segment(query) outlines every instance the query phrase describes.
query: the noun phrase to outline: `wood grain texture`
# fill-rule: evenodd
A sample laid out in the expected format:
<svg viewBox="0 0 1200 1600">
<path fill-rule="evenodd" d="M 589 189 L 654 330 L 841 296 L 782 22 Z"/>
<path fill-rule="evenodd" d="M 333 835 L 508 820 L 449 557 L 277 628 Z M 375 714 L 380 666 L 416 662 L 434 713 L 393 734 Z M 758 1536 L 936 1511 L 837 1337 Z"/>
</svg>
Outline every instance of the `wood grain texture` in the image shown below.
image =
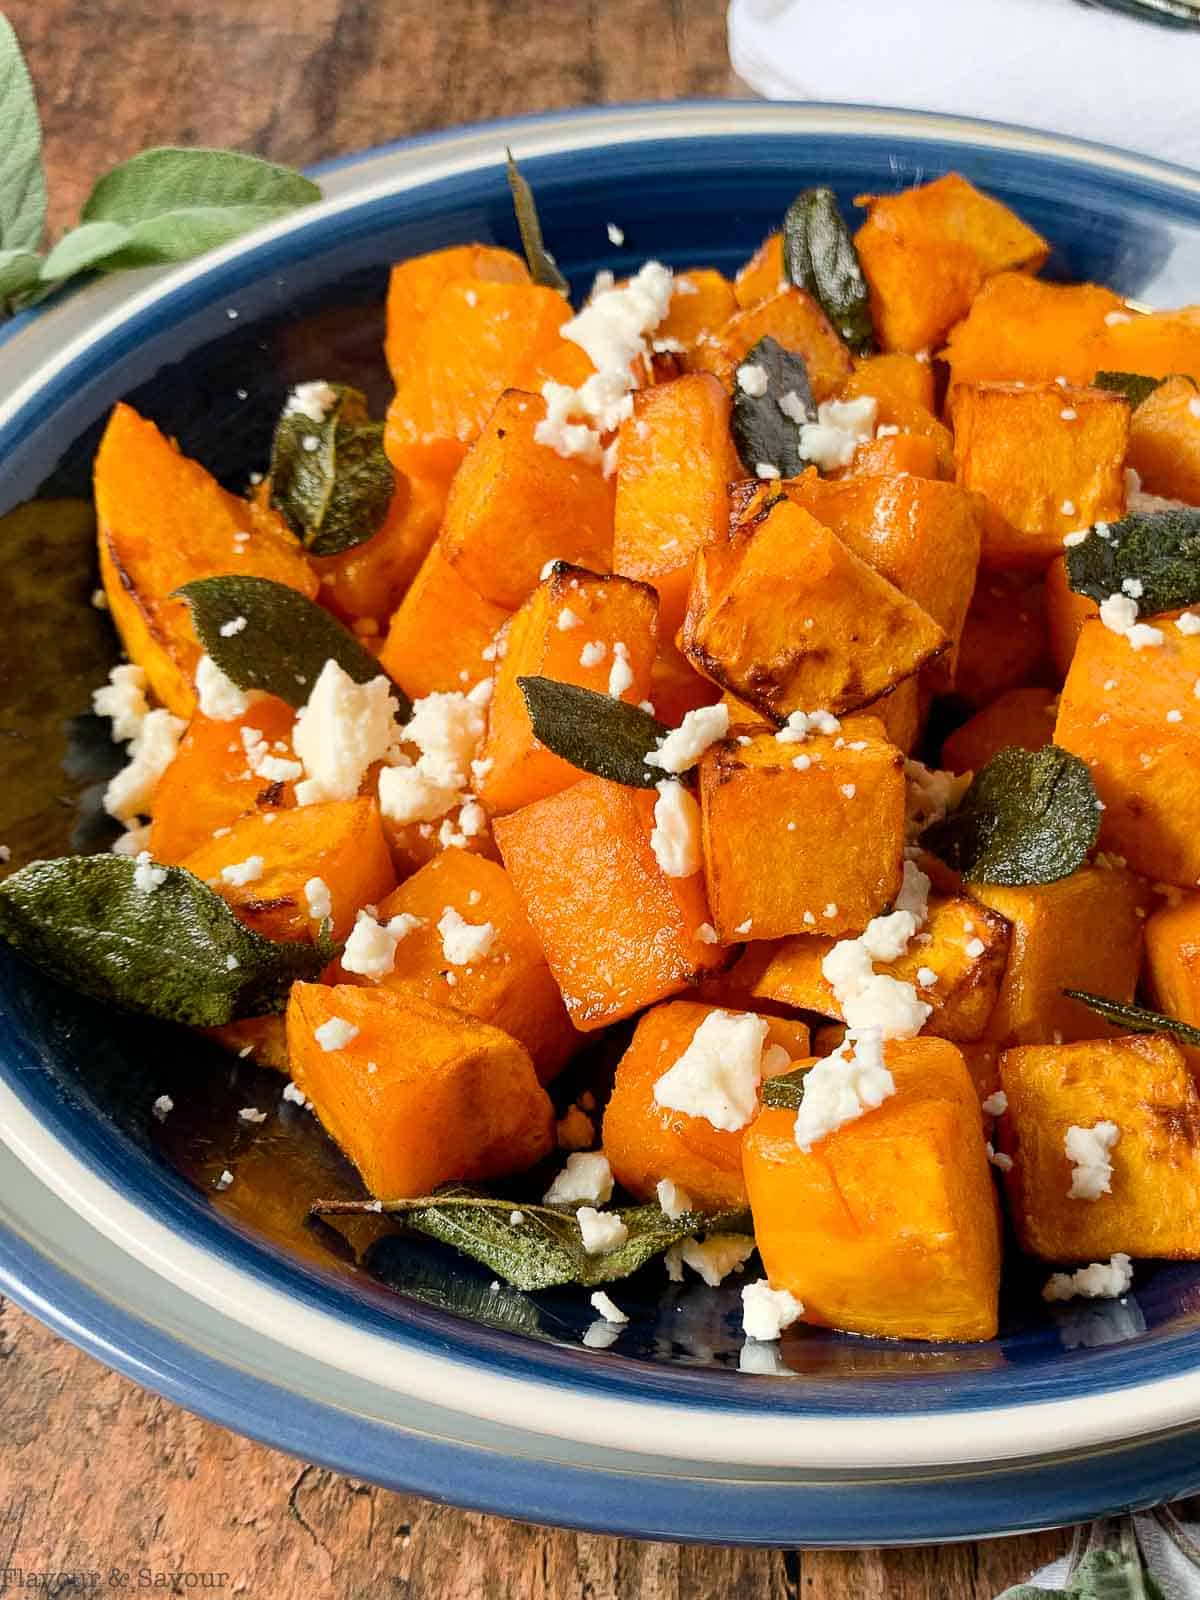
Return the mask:
<svg viewBox="0 0 1200 1600">
<path fill-rule="evenodd" d="M 101 1368 L 13 1307 L 0 1302 L 0 1374 L 7 1422 L 0 1443 L 0 1568 L 228 1572 L 226 1592 L 270 1595 L 275 1600 L 371 1596 L 442 1600 L 879 1600 L 987 1600 L 1065 1547 L 1065 1535 L 937 1549 L 844 1553 L 739 1551 L 648 1544 L 525 1526 L 432 1505 L 306 1466 L 205 1423 Z M 54 234 L 72 223 L 95 175 L 150 143 L 236 145 L 295 165 L 461 121 L 588 103 L 723 94 L 729 86 L 722 0 L 319 0 L 248 7 L 244 0 L 10 0 L 8 12 L 25 43 L 43 109 Z"/>
</svg>

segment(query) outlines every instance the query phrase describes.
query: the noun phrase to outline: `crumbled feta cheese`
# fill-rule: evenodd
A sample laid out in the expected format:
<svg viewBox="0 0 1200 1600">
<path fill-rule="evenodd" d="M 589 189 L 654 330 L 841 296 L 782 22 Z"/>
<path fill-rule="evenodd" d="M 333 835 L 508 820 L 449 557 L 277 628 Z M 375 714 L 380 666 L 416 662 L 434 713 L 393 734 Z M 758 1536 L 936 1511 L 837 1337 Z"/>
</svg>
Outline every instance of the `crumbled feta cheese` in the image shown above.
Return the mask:
<svg viewBox="0 0 1200 1600">
<path fill-rule="evenodd" d="M 159 1122 L 164 1122 L 174 1108 L 174 1101 L 168 1094 L 162 1094 L 157 1097 L 153 1104 L 153 1114 Z"/>
<path fill-rule="evenodd" d="M 294 1082 L 290 1081 L 283 1087 L 282 1098 L 285 1102 L 293 1103 L 302 1108 L 308 1107 L 309 1103 L 305 1095 Z"/>
<path fill-rule="evenodd" d="M 819 709 L 808 713 L 801 710 L 792 712 L 784 725 L 775 735 L 776 741 L 782 743 L 793 743 L 804 742 L 812 733 L 830 736 L 840 733 L 841 721 L 827 710 Z"/>
<path fill-rule="evenodd" d="M 380 978 L 393 971 L 398 944 L 412 932 L 425 925 L 424 919 L 403 912 L 383 924 L 366 910 L 360 910 L 341 956 L 341 964 L 346 971 L 367 977 Z"/>
<path fill-rule="evenodd" d="M 620 1326 L 609 1322 L 600 1316 L 584 1332 L 582 1338 L 583 1345 L 590 1349 L 602 1350 L 610 1348 L 620 1337 Z"/>
<path fill-rule="evenodd" d="M 250 1125 L 259 1125 L 266 1121 L 267 1113 L 254 1107 L 243 1107 L 238 1112 L 239 1120 Z"/>
<path fill-rule="evenodd" d="M 314 920 L 321 922 L 331 917 L 333 908 L 331 894 L 328 886 L 320 876 L 308 879 L 303 887 L 309 916 Z"/>
<path fill-rule="evenodd" d="M 405 740 L 418 746 L 420 754 L 415 766 L 386 766 L 379 774 L 379 800 L 384 816 L 399 823 L 437 821 L 455 807 L 472 774 L 473 763 L 487 725 L 480 684 L 467 693 L 438 691 L 414 702 L 412 717 L 401 734 Z"/>
<path fill-rule="evenodd" d="M 1089 1129 L 1075 1124 L 1068 1128 L 1064 1137 L 1064 1150 L 1073 1167 L 1069 1198 L 1095 1201 L 1103 1194 L 1110 1193 L 1113 1168 L 1108 1155 L 1120 1140 L 1120 1128 L 1112 1121 L 1100 1121 Z"/>
<path fill-rule="evenodd" d="M 569 606 L 564 606 L 557 615 L 557 627 L 559 631 L 569 631 L 581 625 L 582 620 Z"/>
<path fill-rule="evenodd" d="M 1076 506 L 1074 502 L 1068 498 L 1062 501 L 1059 509 L 1062 516 L 1074 516 L 1076 513 Z"/>
<path fill-rule="evenodd" d="M 1191 611 L 1183 611 L 1176 620 L 1175 626 L 1180 633 L 1186 636 L 1193 636 L 1200 633 L 1200 615 Z"/>
<path fill-rule="evenodd" d="M 968 941 L 964 947 L 965 953 L 970 960 L 977 960 L 984 955 L 986 947 L 983 941 L 976 937 Z"/>
<path fill-rule="evenodd" d="M 1135 599 L 1139 600 L 1144 596 L 1145 588 L 1143 580 L 1135 577 L 1128 577 L 1122 580 L 1122 592 Z"/>
<path fill-rule="evenodd" d="M 525 1219 L 523 1211 L 519 1209 L 513 1209 L 509 1215 L 509 1225 L 515 1227 L 522 1225 Z"/>
<path fill-rule="evenodd" d="M 498 932 L 491 922 L 469 924 L 453 906 L 446 906 L 437 925 L 438 932 L 441 938 L 444 957 L 452 965 L 461 966 L 486 957 L 493 948 Z"/>
<path fill-rule="evenodd" d="M 136 857 L 143 851 L 148 849 L 151 831 L 149 824 L 129 828 L 114 841 L 111 847 L 112 853 L 121 856 Z M 8 861 L 10 853 L 9 847 L 0 847 L 0 861 Z"/>
<path fill-rule="evenodd" d="M 613 1191 L 613 1177 L 608 1160 L 602 1152 L 587 1153 L 577 1152 L 569 1155 L 564 1167 L 557 1175 L 543 1197 L 544 1203 L 553 1205 L 583 1202 L 603 1205 L 610 1199 Z"/>
<path fill-rule="evenodd" d="M 625 235 L 623 229 L 614 223 L 610 222 L 606 226 L 606 231 L 609 242 L 618 247 L 622 246 L 625 241 Z"/>
<path fill-rule="evenodd" d="M 231 1186 L 234 1181 L 234 1174 L 226 1167 L 215 1181 L 214 1187 L 219 1191 L 227 1190 Z"/>
<path fill-rule="evenodd" d="M 812 421 L 809 410 L 799 395 L 794 390 L 790 390 L 776 400 L 779 410 L 799 427 Z"/>
<path fill-rule="evenodd" d="M 388 819 L 401 824 L 437 821 L 453 808 L 460 798 L 462 788 L 456 784 L 439 783 L 422 771 L 419 764 L 406 767 L 384 767 L 379 772 L 378 791 L 380 810 Z"/>
<path fill-rule="evenodd" d="M 922 966 L 918 968 L 916 976 L 918 985 L 923 988 L 929 988 L 935 986 L 939 980 L 937 971 L 927 966 Z"/>
<path fill-rule="evenodd" d="M 906 837 L 910 843 L 915 842 L 926 827 L 942 820 L 958 803 L 971 781 L 970 773 L 958 774 L 929 768 L 919 761 L 908 758 L 905 762 L 906 796 Z"/>
<path fill-rule="evenodd" d="M 899 959 L 926 921 L 931 880 L 911 861 L 905 860 L 896 911 L 872 920 L 859 938 L 838 941 L 828 952 L 822 961 L 822 974 L 832 987 L 846 1024 L 852 1029 L 878 1030 L 884 1039 L 915 1037 L 932 1011 L 931 1006 L 919 998 L 913 984 L 873 970 L 873 962 L 889 963 Z"/>
<path fill-rule="evenodd" d="M 757 479 L 768 481 L 779 479 L 781 475 L 779 468 L 770 463 L 758 462 L 755 468 Z"/>
<path fill-rule="evenodd" d="M 688 1192 L 669 1179 L 661 1179 L 656 1186 L 656 1194 L 661 1210 L 671 1220 L 676 1220 L 693 1209 L 693 1202 Z"/>
<path fill-rule="evenodd" d="M 1106 313 L 1104 319 L 1105 325 L 1112 326 L 1130 322 L 1132 320 L 1131 316 L 1127 313 L 1116 310 Z"/>
<path fill-rule="evenodd" d="M 726 735 L 729 725 L 729 709 L 723 702 L 687 711 L 678 728 L 669 733 L 655 751 L 646 756 L 645 763 L 669 773 L 677 774 L 691 768 L 712 744 Z"/>
<path fill-rule="evenodd" d="M 1050 1302 L 1070 1300 L 1077 1297 L 1088 1298 L 1116 1298 L 1126 1293 L 1132 1283 L 1132 1267 L 1129 1255 L 1119 1252 L 1113 1254 L 1108 1263 L 1096 1262 L 1070 1273 L 1060 1272 L 1051 1275 L 1042 1291 L 1043 1299 Z"/>
<path fill-rule="evenodd" d="M 696 801 L 683 784 L 673 779 L 662 779 L 656 786 L 658 796 L 654 809 L 654 825 L 650 837 L 651 848 L 664 876 L 677 879 L 690 877 L 698 871 L 702 863 L 700 810 Z"/>
<path fill-rule="evenodd" d="M 1065 421 L 1071 421 L 1076 420 L 1078 413 L 1073 407 L 1065 407 L 1060 410 L 1060 418 Z"/>
<path fill-rule="evenodd" d="M 1136 600 L 1125 594 L 1114 594 L 1101 601 L 1099 608 L 1099 617 L 1105 627 L 1118 634 L 1127 634 L 1136 622 L 1139 610 Z"/>
<path fill-rule="evenodd" d="M 805 1091 L 794 1124 L 796 1143 L 805 1152 L 838 1128 L 880 1105 L 895 1092 L 895 1082 L 884 1061 L 882 1031 L 878 1028 L 857 1029 L 850 1027 L 839 1049 L 810 1068 L 805 1078 Z"/>
<path fill-rule="evenodd" d="M 356 682 L 332 658 L 326 661 L 305 705 L 298 714 L 292 741 L 307 777 L 295 788 L 298 805 L 354 798 L 370 765 L 383 759 L 395 738 L 395 708 L 389 680 L 382 674 L 362 685 Z"/>
<path fill-rule="evenodd" d="M 1188 400 L 1188 410 L 1190 415 L 1200 419 L 1200 396 L 1194 396 Z"/>
<path fill-rule="evenodd" d="M 782 1331 L 799 1319 L 804 1309 L 803 1303 L 786 1290 L 774 1290 L 766 1279 L 761 1279 L 742 1288 L 743 1316 L 743 1328 L 748 1337 L 759 1342 L 770 1342 L 778 1339 Z"/>
<path fill-rule="evenodd" d="M 798 452 L 803 460 L 811 461 L 824 472 L 849 465 L 859 445 L 872 438 L 876 423 L 879 402 L 872 396 L 861 396 L 848 401 L 828 400 L 817 406 L 817 422 L 806 422 L 801 425 Z"/>
<path fill-rule="evenodd" d="M 149 710 L 145 692 L 148 683 L 144 669 L 133 664 L 125 664 L 111 668 L 108 684 L 94 691 L 92 697 L 93 712 L 99 717 L 112 719 L 111 737 L 114 742 L 127 743 L 137 739 Z"/>
<path fill-rule="evenodd" d="M 1062 542 L 1065 547 L 1072 548 L 1080 546 L 1086 542 L 1090 536 L 1090 530 L 1083 529 L 1071 532 L 1065 535 Z"/>
<path fill-rule="evenodd" d="M 200 659 L 196 667 L 195 682 L 198 708 L 202 714 L 214 720 L 232 721 L 245 715 L 250 705 L 249 699 L 206 653 Z"/>
<path fill-rule="evenodd" d="M 628 1228 L 617 1214 L 603 1212 L 585 1204 L 576 1210 L 576 1219 L 580 1227 L 583 1247 L 587 1254 L 606 1254 L 624 1244 L 628 1238 Z"/>
<path fill-rule="evenodd" d="M 243 615 L 238 615 L 219 626 L 218 632 L 221 637 L 230 638 L 245 630 L 248 625 L 248 619 Z"/>
<path fill-rule="evenodd" d="M 857 793 L 855 784 L 846 784 L 839 787 L 840 791 L 843 796 L 848 799 L 853 799 Z"/>
<path fill-rule="evenodd" d="M 989 1141 L 985 1147 L 988 1161 L 1000 1171 L 1005 1172 L 1011 1171 L 1013 1166 L 1013 1159 L 1004 1152 L 997 1152 Z"/>
<path fill-rule="evenodd" d="M 598 640 L 586 643 L 581 652 L 579 660 L 582 667 L 589 668 L 600 665 L 606 657 L 607 648 L 604 642 Z"/>
<path fill-rule="evenodd" d="M 328 1052 L 346 1048 L 358 1035 L 360 1030 L 357 1026 L 344 1019 L 333 1016 L 314 1030 L 314 1037 L 322 1050 Z"/>
<path fill-rule="evenodd" d="M 107 596 L 103 588 L 97 588 L 91 593 L 90 602 L 93 608 L 102 611 L 106 611 L 110 608 Z"/>
<path fill-rule="evenodd" d="M 683 1240 L 678 1248 L 681 1262 L 692 1268 L 709 1287 L 716 1287 L 732 1272 L 744 1265 L 756 1248 L 754 1236 L 732 1233 L 714 1233 L 706 1236 L 703 1242 L 693 1239 Z"/>
<path fill-rule="evenodd" d="M 717 944 L 719 940 L 716 930 L 710 923 L 705 922 L 699 925 L 695 932 L 695 937 L 698 942 L 709 944 Z"/>
<path fill-rule="evenodd" d="M 997 1090 L 982 1101 L 982 1109 L 985 1114 L 994 1117 L 999 1117 L 1007 1111 L 1008 1105 L 1008 1098 L 1004 1090 Z"/>
<path fill-rule="evenodd" d="M 177 753 L 179 741 L 186 729 L 186 722 L 163 709 L 147 711 L 129 746 L 129 763 L 108 782 L 104 797 L 104 809 L 119 820 L 128 823 L 137 817 L 149 814 L 154 792 L 159 780 Z"/>
<path fill-rule="evenodd" d="M 133 880 L 134 889 L 143 894 L 150 894 L 165 882 L 168 876 L 166 868 L 152 865 L 152 856 L 147 848 L 137 852 Z"/>
<path fill-rule="evenodd" d="M 615 1303 L 605 1291 L 600 1290 L 593 1293 L 590 1297 L 590 1304 L 605 1321 L 611 1324 L 623 1324 L 628 1322 L 629 1318 Z"/>
<path fill-rule="evenodd" d="M 1166 714 L 1166 721 L 1169 723 L 1180 723 L 1183 719 L 1183 714 L 1181 710 L 1177 709 L 1169 709 Z"/>
<path fill-rule="evenodd" d="M 240 862 L 231 864 L 221 869 L 220 876 L 223 882 L 233 886 L 240 887 L 256 881 L 262 876 L 264 868 L 264 859 L 261 855 L 253 854 Z"/>
<path fill-rule="evenodd" d="M 613 659 L 608 682 L 608 694 L 614 698 L 620 698 L 634 683 L 634 675 L 629 663 L 629 654 L 628 647 L 619 641 L 613 644 Z"/>
<path fill-rule="evenodd" d="M 734 1132 L 748 1124 L 757 1109 L 757 1094 L 768 1027 L 766 1019 L 752 1014 L 717 1010 L 708 1014 L 697 1028 L 683 1054 L 655 1082 L 653 1094 L 655 1104 L 707 1120 L 715 1128 Z"/>
<path fill-rule="evenodd" d="M 337 397 L 336 392 L 329 384 L 319 380 L 296 385 L 290 392 L 284 407 L 284 415 L 300 415 L 317 424 L 322 423 L 330 409 L 336 404 Z"/>
<path fill-rule="evenodd" d="M 769 386 L 768 374 L 765 368 L 755 363 L 745 363 L 737 368 L 736 375 L 738 387 L 750 397 L 759 398 L 766 394 Z"/>
</svg>

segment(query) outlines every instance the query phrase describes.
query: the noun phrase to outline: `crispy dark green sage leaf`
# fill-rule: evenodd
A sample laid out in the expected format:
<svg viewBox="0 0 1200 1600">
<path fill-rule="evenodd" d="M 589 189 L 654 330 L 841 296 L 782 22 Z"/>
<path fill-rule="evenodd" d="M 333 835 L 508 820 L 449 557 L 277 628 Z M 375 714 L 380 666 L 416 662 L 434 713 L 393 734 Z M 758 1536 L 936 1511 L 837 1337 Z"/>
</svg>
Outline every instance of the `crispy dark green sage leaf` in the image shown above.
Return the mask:
<svg viewBox="0 0 1200 1600">
<path fill-rule="evenodd" d="M 1093 379 L 1093 386 L 1122 395 L 1134 410 L 1166 380 L 1140 374 L 1114 370 L 1097 371 Z"/>
<path fill-rule="evenodd" d="M 785 270 L 792 283 L 808 291 L 821 305 L 832 325 L 857 355 L 871 354 L 875 344 L 867 285 L 851 234 L 842 216 L 834 192 L 826 186 L 803 191 L 789 206 L 783 222 L 783 254 Z"/>
<path fill-rule="evenodd" d="M 1135 1033 L 1167 1033 L 1192 1048 L 1200 1048 L 1200 1029 L 1164 1014 L 1127 1002 L 1117 1001 L 1082 990 L 1064 989 L 1062 994 L 1081 1003 L 1110 1023 Z"/>
<path fill-rule="evenodd" d="M 190 604 L 195 630 L 204 648 L 218 666 L 241 690 L 257 689 L 276 695 L 298 708 L 305 704 L 326 661 L 333 658 L 355 682 L 366 683 L 382 673 L 378 660 L 329 613 L 296 590 L 266 578 L 233 574 L 195 580 L 174 591 Z M 393 690 L 402 720 L 411 716 L 411 704 L 398 687 Z M 242 617 L 246 620 L 232 633 L 221 631 Z"/>
<path fill-rule="evenodd" d="M 627 786 L 653 788 L 666 775 L 660 770 L 646 765 L 646 758 L 671 731 L 640 708 L 614 697 L 542 677 L 519 677 L 517 681 L 524 696 L 534 735 L 547 748 L 578 769 Z"/>
<path fill-rule="evenodd" d="M 1106 526 L 1103 535 L 1094 527 L 1085 541 L 1066 550 L 1065 557 L 1069 586 L 1076 592 L 1101 602 L 1110 595 L 1131 591 L 1143 616 L 1186 607 L 1200 600 L 1200 508 L 1186 507 L 1150 512 L 1134 512 Z"/>
<path fill-rule="evenodd" d="M 520 172 L 510 149 L 506 149 L 508 182 L 512 193 L 514 208 L 524 251 L 532 280 L 536 284 L 557 290 L 565 295 L 569 292 L 569 284 L 546 249 L 534 195 L 528 183 Z"/>
<path fill-rule="evenodd" d="M 1052 745 L 1035 752 L 1013 747 L 1000 751 L 975 777 L 957 808 L 949 816 L 924 831 L 920 842 L 969 881 L 1015 886 L 1048 883 L 1066 877 L 1082 864 L 1097 838 L 1101 812 L 1087 764 L 1059 747 Z"/>
<path fill-rule="evenodd" d="M 271 502 L 312 555 L 321 557 L 339 554 L 369 540 L 384 523 L 395 489 L 395 473 L 383 449 L 383 425 L 370 421 L 364 396 L 356 388 L 330 383 L 328 404 L 319 422 L 305 410 L 285 409 L 276 426 L 270 464 Z"/>
<path fill-rule="evenodd" d="M 800 1068 L 765 1080 L 761 1086 L 761 1100 L 764 1107 L 798 1110 L 803 1099 L 804 1091 L 804 1082 L 810 1068 Z"/>
<path fill-rule="evenodd" d="M 395 1216 L 409 1227 L 452 1246 L 485 1265 L 515 1288 L 532 1291 L 572 1284 L 593 1287 L 629 1276 L 669 1247 L 700 1232 L 749 1231 L 749 1220 L 745 1212 L 728 1212 L 715 1215 L 688 1213 L 672 1220 L 655 1204 L 616 1209 L 629 1234 L 627 1240 L 604 1254 L 589 1254 L 583 1247 L 581 1228 L 572 1209 L 498 1199 L 470 1186 L 450 1184 L 425 1197 L 392 1201 L 317 1201 L 310 1210 L 319 1215 L 376 1211 Z M 518 1211 L 522 1220 L 515 1224 L 509 1219 Z"/>
<path fill-rule="evenodd" d="M 753 478 L 760 464 L 775 468 L 782 478 L 796 477 L 807 465 L 799 453 L 799 423 L 817 420 L 807 368 L 803 359 L 767 334 L 753 346 L 738 369 L 761 369 L 767 388 L 760 394 L 744 387 L 740 376 L 735 381 L 731 421 L 732 436 L 745 470 Z"/>
<path fill-rule="evenodd" d="M 213 1027 L 241 1018 L 281 1012 L 294 981 L 315 978 L 339 951 L 323 930 L 317 944 L 272 942 L 242 925 L 225 901 L 191 873 L 176 866 L 164 867 L 165 879 L 148 892 L 137 888 L 134 860 L 109 854 L 67 857 L 31 863 L 0 882 L 0 935 L 20 954 L 67 985 L 109 1003 L 165 1020 Z"/>
</svg>

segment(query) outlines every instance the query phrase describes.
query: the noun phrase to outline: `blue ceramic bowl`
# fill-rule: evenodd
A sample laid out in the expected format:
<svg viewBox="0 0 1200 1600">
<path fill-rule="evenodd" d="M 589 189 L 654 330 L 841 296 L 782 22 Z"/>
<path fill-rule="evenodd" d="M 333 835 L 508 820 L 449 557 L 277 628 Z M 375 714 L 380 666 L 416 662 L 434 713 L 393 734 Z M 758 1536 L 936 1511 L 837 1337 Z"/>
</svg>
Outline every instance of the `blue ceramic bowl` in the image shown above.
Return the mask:
<svg viewBox="0 0 1200 1600">
<path fill-rule="evenodd" d="M 492 1293 L 486 1275 L 426 1244 L 377 1241 L 355 1267 L 300 1225 L 289 1169 L 336 1191 L 347 1175 L 298 1108 L 279 1104 L 280 1079 L 239 1067 L 168 1030 L 103 1012 L 0 956 L 0 1288 L 69 1338 L 144 1384 L 232 1427 L 354 1475 L 506 1515 L 659 1538 L 818 1545 L 925 1541 L 1040 1528 L 1200 1487 L 1200 1266 L 1142 1267 L 1129 1301 L 1046 1311 L 1019 1267 L 1006 1287 L 1004 1333 L 994 1344 L 943 1349 L 791 1329 L 770 1372 L 739 1372 L 738 1288 L 669 1287 L 654 1268 L 617 1291 L 634 1318 L 608 1350 L 586 1349 L 587 1295 Z M 234 487 L 261 463 L 284 390 L 312 375 L 362 381 L 380 405 L 388 392 L 379 350 L 387 263 L 453 241 L 517 242 L 501 158 L 510 142 L 536 188 L 550 244 L 579 291 L 601 265 L 627 270 L 647 257 L 733 269 L 774 225 L 798 188 L 829 181 L 847 205 L 858 191 L 897 188 L 956 168 L 1009 203 L 1054 243 L 1051 274 L 1096 279 L 1142 301 L 1166 305 L 1200 298 L 1200 176 L 1113 151 L 994 125 L 867 109 L 719 103 L 598 110 L 461 131 L 367 154 L 324 171 L 327 202 L 164 277 L 97 284 L 11 326 L 0 357 L 0 512 L 38 495 L 57 500 L 4 522 L 5 648 L 0 715 L 24 785 L 0 817 L 18 853 L 102 843 L 93 798 L 109 750 L 81 711 L 116 650 L 105 620 L 86 605 L 95 580 L 81 506 L 97 434 L 112 403 L 126 396 Z M 17 579 L 30 572 L 70 598 L 69 621 L 47 634 Z M 274 1108 L 252 1143 L 236 1131 L 238 1106 Z M 167 1090 L 178 1109 L 160 1129 L 149 1108 Z M 210 1180 L 227 1163 L 238 1181 L 218 1199 Z M 620 252 L 607 243 L 607 222 L 625 229 Z"/>
</svg>

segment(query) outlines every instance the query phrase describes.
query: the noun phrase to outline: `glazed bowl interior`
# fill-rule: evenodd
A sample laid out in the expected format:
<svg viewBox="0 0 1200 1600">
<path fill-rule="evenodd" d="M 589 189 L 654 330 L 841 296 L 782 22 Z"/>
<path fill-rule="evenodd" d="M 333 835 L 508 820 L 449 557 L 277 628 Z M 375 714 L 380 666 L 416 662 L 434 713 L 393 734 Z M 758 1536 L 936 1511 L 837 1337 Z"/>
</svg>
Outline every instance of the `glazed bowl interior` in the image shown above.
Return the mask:
<svg viewBox="0 0 1200 1600">
<path fill-rule="evenodd" d="M 91 459 L 111 404 L 126 398 L 236 491 L 264 464 L 274 420 L 290 385 L 315 376 L 358 384 L 380 410 L 390 394 L 381 348 L 388 263 L 440 246 L 477 239 L 519 248 L 501 158 L 509 137 L 536 190 L 547 239 L 579 296 L 601 266 L 625 273 L 647 258 L 734 271 L 773 227 L 799 188 L 829 182 L 849 211 L 854 197 L 958 170 L 1005 201 L 1052 241 L 1051 277 L 1095 279 L 1150 305 L 1200 299 L 1200 183 L 1153 165 L 966 124 L 833 111 L 788 119 L 788 108 L 723 106 L 542 122 L 476 133 L 457 155 L 437 145 L 380 155 L 330 174 L 331 204 L 193 266 L 88 320 L 72 301 L 15 330 L 0 357 L 10 388 L 0 416 L 0 499 L 5 627 L 0 638 L 0 726 L 9 755 L 0 821 L 15 866 L 34 856 L 105 847 L 112 834 L 97 800 L 115 753 L 88 700 L 119 652 L 107 618 L 88 604 L 96 579 L 89 500 Z M 103 1009 L 50 983 L 5 952 L 0 953 L 0 1088 L 12 1113 L 3 1135 L 54 1193 L 113 1239 L 126 1227 L 104 1217 L 106 1194 L 295 1307 L 477 1371 L 747 1419 L 916 1419 L 1094 1396 L 1190 1374 L 1200 1362 L 1200 1265 L 1146 1266 L 1127 1301 L 1046 1309 L 1036 1293 L 1044 1273 L 1016 1259 L 1006 1275 L 1002 1336 L 991 1344 L 945 1347 L 847 1337 L 804 1326 L 788 1331 L 774 1372 L 740 1373 L 739 1286 L 668 1285 L 657 1265 L 614 1291 L 632 1319 L 608 1351 L 586 1350 L 580 1338 L 594 1317 L 585 1290 L 530 1295 L 490 1288 L 491 1274 L 427 1242 L 348 1230 L 349 1238 L 304 1224 L 309 1199 L 356 1192 L 353 1176 L 304 1110 L 280 1101 L 281 1081 L 192 1036 Z M 8 1258 L 7 1288 L 34 1301 L 33 1289 Z M 261 1130 L 238 1124 L 238 1107 L 270 1110 Z M 68 1165 L 97 1185 L 86 1204 L 66 1175 Z M 150 1107 L 165 1092 L 177 1110 L 160 1126 Z M 33 1237 L 28 1218 L 6 1212 L 9 1234 Z M 236 1182 L 218 1195 L 212 1178 L 228 1165 Z M 608 222 L 625 230 L 622 249 L 607 242 Z"/>
</svg>

